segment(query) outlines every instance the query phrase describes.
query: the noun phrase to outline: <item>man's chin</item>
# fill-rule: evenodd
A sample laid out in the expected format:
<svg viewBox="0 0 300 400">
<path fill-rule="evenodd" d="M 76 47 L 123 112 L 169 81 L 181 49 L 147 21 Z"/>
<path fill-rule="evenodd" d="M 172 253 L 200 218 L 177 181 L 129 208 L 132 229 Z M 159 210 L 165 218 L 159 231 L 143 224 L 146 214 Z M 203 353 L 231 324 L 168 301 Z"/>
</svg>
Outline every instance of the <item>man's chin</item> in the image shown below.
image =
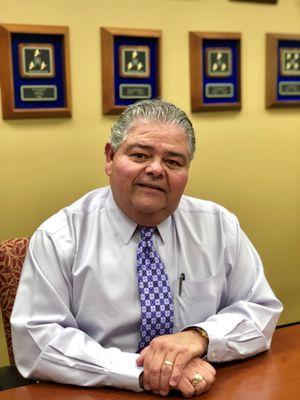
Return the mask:
<svg viewBox="0 0 300 400">
<path fill-rule="evenodd" d="M 167 206 L 166 202 L 149 202 L 151 201 L 144 202 L 135 200 L 131 202 L 131 207 L 124 211 L 127 216 L 138 225 L 150 226 L 154 226 L 158 225 L 166 219 L 173 212 Z"/>
<path fill-rule="evenodd" d="M 164 206 L 166 205 L 155 205 L 152 203 L 153 204 L 141 203 L 143 204 L 138 204 L 134 205 L 135 208 L 138 212 L 148 214 L 158 214 L 164 211 L 166 207 Z"/>
</svg>

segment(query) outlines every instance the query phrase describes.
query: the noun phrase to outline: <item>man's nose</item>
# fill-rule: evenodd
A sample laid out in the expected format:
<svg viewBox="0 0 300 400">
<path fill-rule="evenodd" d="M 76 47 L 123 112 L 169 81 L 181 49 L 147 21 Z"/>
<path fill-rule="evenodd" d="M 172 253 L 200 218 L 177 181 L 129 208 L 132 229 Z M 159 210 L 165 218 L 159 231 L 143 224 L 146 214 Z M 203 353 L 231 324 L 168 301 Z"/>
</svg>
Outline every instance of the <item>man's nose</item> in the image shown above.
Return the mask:
<svg viewBox="0 0 300 400">
<path fill-rule="evenodd" d="M 163 164 L 161 159 L 153 159 L 149 161 L 149 163 L 146 168 L 145 171 L 147 174 L 151 174 L 156 177 L 163 176 L 164 174 L 164 169 Z"/>
</svg>

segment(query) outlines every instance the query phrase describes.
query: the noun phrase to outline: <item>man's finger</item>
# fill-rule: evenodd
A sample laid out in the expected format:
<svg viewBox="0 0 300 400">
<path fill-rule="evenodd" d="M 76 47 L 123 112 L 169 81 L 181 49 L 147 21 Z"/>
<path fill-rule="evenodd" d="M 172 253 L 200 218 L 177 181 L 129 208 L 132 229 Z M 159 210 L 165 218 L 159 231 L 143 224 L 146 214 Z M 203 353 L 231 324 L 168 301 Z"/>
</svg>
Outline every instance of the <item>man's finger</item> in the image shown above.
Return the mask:
<svg viewBox="0 0 300 400">
<path fill-rule="evenodd" d="M 191 360 L 192 356 L 190 352 L 189 352 L 187 348 L 183 348 L 177 355 L 176 359 L 175 360 L 172 373 L 169 382 L 170 386 L 175 387 L 177 386 L 180 379 L 183 371 L 189 361 Z"/>
<path fill-rule="evenodd" d="M 204 361 L 205 360 L 201 360 L 203 361 L 202 367 L 208 371 L 214 376 L 216 375 L 216 371 L 214 367 L 210 364 L 209 363 Z"/>
<path fill-rule="evenodd" d="M 144 370 L 143 371 L 143 381 L 144 389 L 147 390 L 151 390 L 150 383 L 150 376 L 149 371 L 150 367 L 153 357 L 154 353 L 153 353 L 150 348 L 149 351 L 145 352 L 143 355 L 144 359 L 143 360 L 143 366 Z"/>
<path fill-rule="evenodd" d="M 195 395 L 198 395 L 208 390 L 209 390 L 210 386 L 207 383 L 205 379 L 203 379 L 198 385 L 194 386 L 195 391 Z"/>
<path fill-rule="evenodd" d="M 210 372 L 206 374 L 204 373 L 206 372 L 203 372 L 203 376 L 205 376 L 206 386 L 205 391 L 209 390 L 212 385 L 215 381 L 215 375 Z M 204 369 L 203 371 L 205 371 Z"/>
<path fill-rule="evenodd" d="M 176 353 L 167 353 L 163 361 L 161 366 L 160 381 L 160 394 L 163 395 L 167 395 L 170 389 L 169 381 L 172 373 L 175 361 L 176 355 Z"/>
<path fill-rule="evenodd" d="M 189 398 L 193 396 L 195 393 L 195 389 L 191 383 L 188 379 L 188 378 L 185 377 L 181 379 L 177 388 L 182 394 L 185 398 Z"/>
<path fill-rule="evenodd" d="M 143 366 L 145 355 L 147 352 L 148 350 L 149 352 L 149 348 L 148 346 L 144 348 L 141 352 L 139 356 L 136 360 L 136 365 L 139 366 Z"/>
<path fill-rule="evenodd" d="M 202 375 L 203 379 L 199 384 L 195 386 L 196 395 L 197 394 L 198 394 L 208 391 L 214 382 L 215 380 L 215 376 L 207 367 L 208 362 L 204 364 L 200 366 L 202 367 L 194 367 L 198 374 Z M 191 381 L 194 377 L 190 377 Z"/>
<path fill-rule="evenodd" d="M 160 393 L 161 383 L 161 373 L 163 365 L 163 363 L 165 359 L 165 353 L 163 352 L 156 351 L 153 356 L 149 369 L 149 382 L 151 390 L 155 392 Z"/>
</svg>

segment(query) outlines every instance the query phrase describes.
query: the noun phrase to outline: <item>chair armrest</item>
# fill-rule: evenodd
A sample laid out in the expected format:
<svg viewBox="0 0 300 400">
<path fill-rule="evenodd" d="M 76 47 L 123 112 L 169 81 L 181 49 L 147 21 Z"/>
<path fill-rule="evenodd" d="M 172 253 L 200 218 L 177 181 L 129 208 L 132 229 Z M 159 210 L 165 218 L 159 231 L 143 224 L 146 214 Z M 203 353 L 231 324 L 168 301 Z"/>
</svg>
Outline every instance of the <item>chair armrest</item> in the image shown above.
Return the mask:
<svg viewBox="0 0 300 400">
<path fill-rule="evenodd" d="M 35 381 L 28 379 L 23 378 L 16 368 L 16 366 L 3 366 L 5 367 L 0 367 L 0 390 L 4 390 L 16 387 L 23 386 L 35 383 Z"/>
</svg>

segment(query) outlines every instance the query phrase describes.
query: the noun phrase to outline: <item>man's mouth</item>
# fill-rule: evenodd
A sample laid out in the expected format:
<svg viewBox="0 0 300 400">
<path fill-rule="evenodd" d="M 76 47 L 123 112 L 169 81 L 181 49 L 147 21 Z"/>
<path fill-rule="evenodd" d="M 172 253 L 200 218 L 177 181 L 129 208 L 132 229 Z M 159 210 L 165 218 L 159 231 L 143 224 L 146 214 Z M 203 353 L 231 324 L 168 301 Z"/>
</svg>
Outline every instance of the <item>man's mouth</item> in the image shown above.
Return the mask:
<svg viewBox="0 0 300 400">
<path fill-rule="evenodd" d="M 156 190 L 164 192 L 166 192 L 166 190 L 162 187 L 158 185 L 147 183 L 139 183 L 136 185 L 140 186 Z"/>
</svg>

